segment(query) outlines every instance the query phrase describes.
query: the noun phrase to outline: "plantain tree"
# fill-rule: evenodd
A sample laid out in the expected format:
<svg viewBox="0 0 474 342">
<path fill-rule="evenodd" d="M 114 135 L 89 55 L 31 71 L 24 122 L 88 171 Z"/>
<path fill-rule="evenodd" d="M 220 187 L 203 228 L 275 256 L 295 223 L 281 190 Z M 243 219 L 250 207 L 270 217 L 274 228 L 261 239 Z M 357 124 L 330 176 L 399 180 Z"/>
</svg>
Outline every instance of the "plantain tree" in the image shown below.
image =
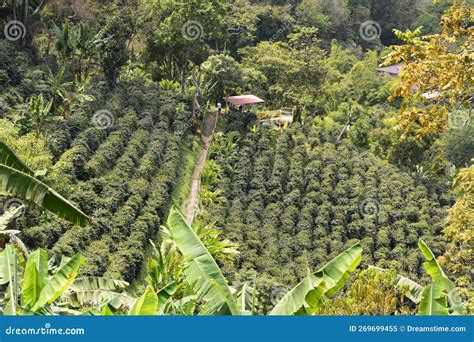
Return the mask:
<svg viewBox="0 0 474 342">
<path fill-rule="evenodd" d="M 317 312 L 325 300 L 334 296 L 344 285 L 346 281 L 350 276 L 351 272 L 354 271 L 361 261 L 362 257 L 362 248 L 360 244 L 356 244 L 339 255 L 328 263 L 318 271 L 307 276 L 295 287 L 286 294 L 282 298 L 271 311 L 269 315 L 311 315 Z"/>
<path fill-rule="evenodd" d="M 35 177 L 35 173 L 0 139 L 0 192 L 6 192 L 14 196 L 30 201 L 60 217 L 76 225 L 86 226 L 91 220 L 79 209 L 47 185 Z"/>
<path fill-rule="evenodd" d="M 76 315 L 99 314 L 102 307 L 117 308 L 131 307 L 132 299 L 123 291 L 129 284 L 122 281 L 101 277 L 77 277 L 83 261 L 82 254 L 77 254 L 70 258 L 63 256 L 58 267 L 53 267 L 53 261 L 48 259 L 46 251 L 39 249 L 33 252 L 26 258 L 18 249 L 16 245 L 8 243 L 0 254 L 0 289 L 5 289 L 3 297 L 0 297 L 0 311 L 5 315 L 27 315 L 31 314 L 52 315 Z"/>
<path fill-rule="evenodd" d="M 204 302 L 200 306 L 199 314 L 229 314 L 234 315 L 249 314 L 248 306 L 249 302 L 253 302 L 251 293 L 255 294 L 255 290 L 250 290 L 246 287 L 239 292 L 229 286 L 216 262 L 196 233 L 188 224 L 178 209 L 172 207 L 167 223 L 168 227 L 175 242 L 183 256 L 185 266 L 184 273 L 187 281 L 192 287 L 195 295 Z M 308 276 L 280 300 L 269 315 L 315 314 L 320 305 L 328 298 L 332 297 L 341 289 L 353 270 L 359 265 L 362 255 L 362 249 L 358 243 L 338 256 L 316 272 Z"/>
<path fill-rule="evenodd" d="M 439 264 L 434 254 L 424 241 L 420 239 L 418 245 L 421 252 L 426 260 L 423 264 L 426 271 L 430 276 L 433 281 L 425 287 L 405 277 L 398 275 L 394 281 L 394 285 L 403 291 L 403 294 L 413 302 L 418 305 L 418 314 L 423 315 L 465 315 L 467 312 L 465 304 L 455 285 L 447 276 Z M 387 271 L 376 267 L 370 267 L 373 269 L 382 272 Z"/>
</svg>

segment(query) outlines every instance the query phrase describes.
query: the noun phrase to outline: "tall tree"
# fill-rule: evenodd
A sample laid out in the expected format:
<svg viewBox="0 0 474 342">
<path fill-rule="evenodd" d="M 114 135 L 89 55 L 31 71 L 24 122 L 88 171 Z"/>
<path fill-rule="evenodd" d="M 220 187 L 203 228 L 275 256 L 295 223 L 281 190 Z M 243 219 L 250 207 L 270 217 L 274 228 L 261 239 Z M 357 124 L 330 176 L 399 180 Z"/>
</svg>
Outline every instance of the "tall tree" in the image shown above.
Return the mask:
<svg viewBox="0 0 474 342">
<path fill-rule="evenodd" d="M 412 130 L 420 137 L 433 133 L 440 132 L 452 126 L 456 128 L 467 124 L 469 120 L 469 109 L 472 105 L 472 94 L 474 87 L 474 55 L 471 50 L 474 43 L 474 27 L 472 23 L 474 19 L 474 9 L 464 2 L 454 4 L 444 15 L 441 20 L 442 33 L 422 37 L 420 27 L 414 31 L 409 30 L 404 33 L 396 30 L 396 35 L 406 44 L 394 47 L 395 51 L 388 56 L 387 64 L 403 61 L 404 65 L 399 76 L 400 80 L 393 97 L 402 97 L 402 108 L 400 118 L 400 125 L 406 136 Z"/>
</svg>

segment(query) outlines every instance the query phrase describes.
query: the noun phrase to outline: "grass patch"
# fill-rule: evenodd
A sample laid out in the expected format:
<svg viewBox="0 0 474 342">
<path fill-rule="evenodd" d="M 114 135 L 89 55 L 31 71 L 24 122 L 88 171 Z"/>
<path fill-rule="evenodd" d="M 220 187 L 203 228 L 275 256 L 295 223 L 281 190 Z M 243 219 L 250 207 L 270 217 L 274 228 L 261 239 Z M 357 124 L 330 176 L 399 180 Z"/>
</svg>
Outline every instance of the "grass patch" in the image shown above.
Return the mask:
<svg viewBox="0 0 474 342">
<path fill-rule="evenodd" d="M 202 146 L 199 144 L 198 139 L 194 139 L 187 141 L 187 143 L 182 145 L 180 170 L 172 195 L 172 201 L 176 203 L 179 207 L 179 208 L 183 213 L 185 210 L 185 206 L 189 197 L 191 189 L 192 178 L 195 168 Z"/>
</svg>

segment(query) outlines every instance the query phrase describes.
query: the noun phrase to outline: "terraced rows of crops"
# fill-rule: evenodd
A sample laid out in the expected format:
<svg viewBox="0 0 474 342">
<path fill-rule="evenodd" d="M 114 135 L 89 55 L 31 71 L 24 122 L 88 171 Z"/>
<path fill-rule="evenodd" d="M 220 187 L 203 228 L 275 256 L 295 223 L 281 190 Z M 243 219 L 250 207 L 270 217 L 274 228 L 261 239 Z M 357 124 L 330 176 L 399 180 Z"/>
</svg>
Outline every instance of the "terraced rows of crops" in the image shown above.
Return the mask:
<svg viewBox="0 0 474 342">
<path fill-rule="evenodd" d="M 393 166 L 382 162 L 347 143 L 333 144 L 327 141 L 338 134 L 319 128 L 304 127 L 296 124 L 287 130 L 274 132 L 262 129 L 252 133 L 238 133 L 241 126 L 237 121 L 228 125 L 234 136 L 234 143 L 224 140 L 216 141 L 212 149 L 214 158 L 221 170 L 221 180 L 215 190 L 220 190 L 225 200 L 214 206 L 212 216 L 223 231 L 225 237 L 240 244 L 241 254 L 235 264 L 226 266 L 227 271 L 237 282 L 252 279 L 257 273 L 261 281 L 268 279 L 281 284 L 293 284 L 340 251 L 360 240 L 364 247 L 364 265 L 374 264 L 388 268 L 394 267 L 401 272 L 415 278 L 421 275 L 421 257 L 416 251 L 418 238 L 426 239 L 434 249 L 442 251 L 445 245 L 441 237 L 442 224 L 449 198 L 417 181 Z"/>
<path fill-rule="evenodd" d="M 106 129 L 98 129 L 91 120 L 94 110 L 88 109 L 69 119 L 67 124 L 58 135 L 54 135 L 49 139 L 57 152 L 58 158 L 48 177 L 49 182 L 61 192 L 70 194 L 69 198 L 94 219 L 94 224 L 83 228 L 72 226 L 48 217 L 37 218 L 37 224 L 26 231 L 26 240 L 29 245 L 45 247 L 59 254 L 71 255 L 83 250 L 86 262 L 82 272 L 91 275 L 106 275 L 132 281 L 139 272 L 150 239 L 154 238 L 166 214 L 170 201 L 170 196 L 179 173 L 181 142 L 187 128 L 190 114 L 184 110 L 177 110 L 178 102 L 171 94 L 161 96 L 156 88 L 131 83 L 121 85 L 107 98 L 95 105 L 95 110 L 106 110 L 113 115 L 113 127 Z"/>
</svg>

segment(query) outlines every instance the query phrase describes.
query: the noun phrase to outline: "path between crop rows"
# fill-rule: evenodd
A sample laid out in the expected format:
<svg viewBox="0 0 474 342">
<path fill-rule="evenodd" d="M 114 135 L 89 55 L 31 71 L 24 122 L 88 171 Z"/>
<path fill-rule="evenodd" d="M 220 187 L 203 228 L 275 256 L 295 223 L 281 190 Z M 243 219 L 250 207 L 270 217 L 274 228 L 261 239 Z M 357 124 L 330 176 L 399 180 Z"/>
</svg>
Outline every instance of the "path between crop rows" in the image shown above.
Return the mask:
<svg viewBox="0 0 474 342">
<path fill-rule="evenodd" d="M 205 163 L 213 133 L 215 129 L 218 116 L 217 112 L 206 117 L 203 124 L 203 129 L 202 136 L 203 146 L 201 150 L 193 173 L 191 186 L 190 197 L 186 210 L 186 219 L 189 225 L 192 224 L 197 207 L 200 188 L 201 173 Z"/>
</svg>

